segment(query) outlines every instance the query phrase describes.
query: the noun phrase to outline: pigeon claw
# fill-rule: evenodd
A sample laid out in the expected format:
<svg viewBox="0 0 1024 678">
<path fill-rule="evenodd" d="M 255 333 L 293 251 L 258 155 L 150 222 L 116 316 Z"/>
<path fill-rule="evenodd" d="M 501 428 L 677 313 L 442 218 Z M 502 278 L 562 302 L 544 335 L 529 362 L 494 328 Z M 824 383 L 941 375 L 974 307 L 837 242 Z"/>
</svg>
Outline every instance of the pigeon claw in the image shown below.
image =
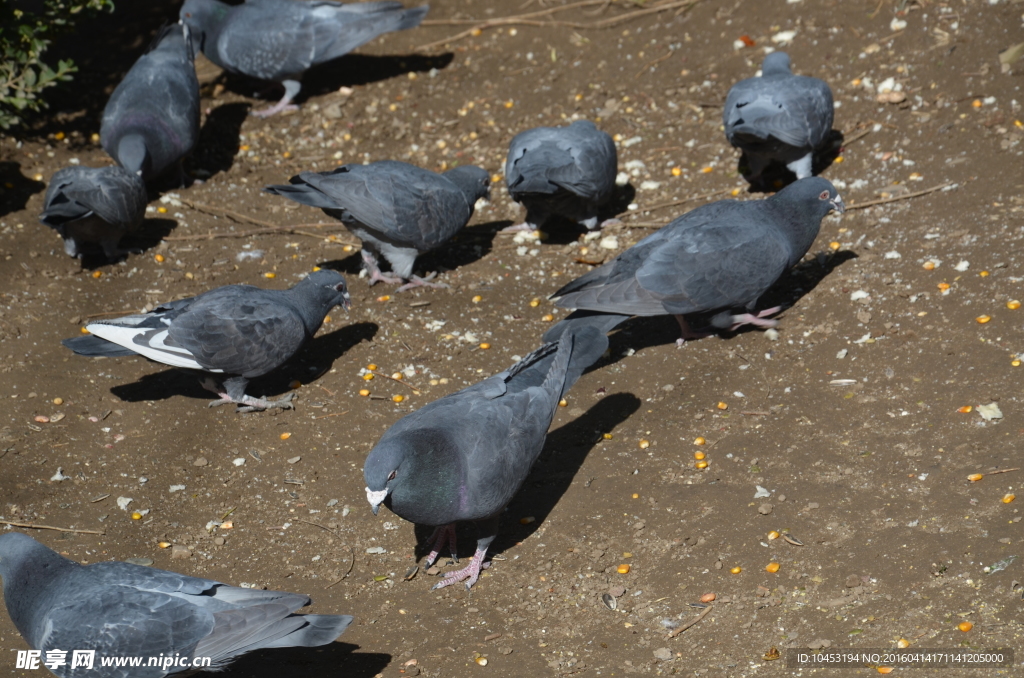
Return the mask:
<svg viewBox="0 0 1024 678">
<path fill-rule="evenodd" d="M 433 272 L 427 276 L 422 278 L 414 275 L 409 282 L 403 285 L 396 290 L 396 293 L 398 293 L 419 287 L 425 287 L 439 289 L 446 289 L 450 286 L 442 283 L 429 282 L 437 276 L 437 272 Z"/>
<path fill-rule="evenodd" d="M 481 571 L 490 567 L 490 562 L 483 562 L 486 553 L 486 549 L 483 550 L 477 550 L 470 562 L 465 568 L 448 573 L 447 577 L 431 587 L 431 591 L 440 589 L 465 580 L 465 586 L 468 591 L 478 581 Z"/>
<path fill-rule="evenodd" d="M 262 411 L 275 408 L 286 409 L 294 409 L 294 404 L 291 402 L 294 397 L 294 393 L 289 393 L 276 400 L 269 400 L 265 398 L 256 398 L 249 396 L 244 396 L 240 405 L 236 410 L 236 413 L 246 413 L 256 411 Z"/>
</svg>

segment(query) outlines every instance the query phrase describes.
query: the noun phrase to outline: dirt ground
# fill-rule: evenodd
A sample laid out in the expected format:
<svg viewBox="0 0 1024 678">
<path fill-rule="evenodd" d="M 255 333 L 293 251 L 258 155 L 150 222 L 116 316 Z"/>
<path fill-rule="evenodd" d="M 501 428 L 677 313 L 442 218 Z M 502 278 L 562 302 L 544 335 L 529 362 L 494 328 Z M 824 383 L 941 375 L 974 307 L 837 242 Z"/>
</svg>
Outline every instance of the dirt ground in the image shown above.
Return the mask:
<svg viewBox="0 0 1024 678">
<path fill-rule="evenodd" d="M 300 112 L 263 121 L 246 115 L 258 84 L 224 76 L 202 59 L 204 138 L 187 168 L 202 182 L 154 196 L 139 254 L 113 265 L 70 260 L 56 235 L 38 223 L 45 180 L 68 163 L 110 164 L 95 140 L 104 100 L 164 18 L 177 18 L 173 2 L 127 3 L 56 49 L 83 65 L 76 81 L 52 93 L 50 114 L 0 142 L 0 520 L 98 531 L 102 534 L 29 530 L 33 536 L 81 563 L 144 557 L 158 567 L 228 582 L 309 593 L 313 612 L 351 613 L 357 620 L 336 644 L 317 650 L 263 651 L 239 660 L 224 676 L 375 676 L 870 675 L 876 670 L 787 669 L 786 649 L 876 648 L 1016 649 L 1022 665 L 1021 514 L 1011 496 L 1021 484 L 1021 320 L 1024 233 L 1022 65 L 1002 73 L 996 54 L 1024 38 L 1021 0 L 742 0 L 591 4 L 534 18 L 575 25 L 508 25 L 459 36 L 479 20 L 558 8 L 558 1 L 434 0 L 427 26 L 383 38 L 309 75 Z M 787 48 L 796 70 L 831 83 L 844 144 L 824 171 L 850 205 L 903 198 L 826 218 L 811 254 L 768 296 L 787 304 L 776 341 L 757 331 L 676 345 L 672 318 L 634 319 L 613 336 L 611 354 L 580 380 L 557 415 L 542 458 L 503 521 L 492 566 L 470 593 L 458 586 L 434 592 L 423 569 L 407 580 L 425 533 L 384 510 L 374 518 L 363 496 L 362 461 L 387 426 L 422 405 L 504 368 L 536 346 L 556 310 L 546 295 L 690 208 L 746 188 L 720 126 L 721 105 L 731 84 L 755 73 L 768 46 Z M 495 233 L 521 216 L 501 183 L 456 243 L 420 260 L 451 288 L 403 293 L 365 283 L 352 237 L 320 213 L 259 191 L 302 170 L 392 158 L 438 169 L 474 162 L 499 175 L 509 140 L 520 129 L 592 118 L 618 140 L 620 169 L 631 174 L 613 240 L 583 242 L 571 225 L 552 227 L 544 243 Z M 140 359 L 85 360 L 60 347 L 91 317 L 127 313 L 232 282 L 288 287 L 317 264 L 348 273 L 354 310 L 336 310 L 318 337 L 285 368 L 252 385 L 250 394 L 279 395 L 300 381 L 295 411 L 244 415 L 213 408 L 194 378 Z M 26 648 L 6 615 L 0 615 L 0 645 L 15 676 L 13 650 Z M 1013 668 L 947 669 L 943 676 L 1013 675 Z M 698 618 L 703 594 L 717 594 L 710 613 L 674 638 L 668 632 Z M 887 78 L 906 96 L 900 104 L 875 100 Z M 361 378 L 369 363 L 405 379 Z M 174 560 L 161 542 L 187 548 L 190 557 Z M 475 533 L 466 525 L 460 544 L 469 557 Z M 705 452 L 708 468 L 696 469 L 694 452 Z"/>
</svg>

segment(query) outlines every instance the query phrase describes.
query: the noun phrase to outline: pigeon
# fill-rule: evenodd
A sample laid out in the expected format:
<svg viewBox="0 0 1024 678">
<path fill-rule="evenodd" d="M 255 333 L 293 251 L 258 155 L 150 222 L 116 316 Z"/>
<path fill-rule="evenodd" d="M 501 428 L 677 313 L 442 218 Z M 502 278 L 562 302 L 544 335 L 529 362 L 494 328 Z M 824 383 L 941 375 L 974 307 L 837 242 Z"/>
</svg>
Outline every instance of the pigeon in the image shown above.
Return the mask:
<svg viewBox="0 0 1024 678">
<path fill-rule="evenodd" d="M 731 88 L 727 96 L 723 116 L 726 135 L 731 144 L 746 153 L 749 166 L 748 181 L 759 181 L 765 168 L 774 160 L 782 162 L 800 179 L 812 176 L 813 153 L 824 145 L 832 128 L 834 112 L 833 95 L 828 85 L 818 78 L 792 75 L 789 56 L 783 52 L 772 52 L 764 59 L 761 76 L 742 80 Z"/>
<path fill-rule="evenodd" d="M 64 240 L 65 252 L 71 257 L 82 258 L 86 243 L 99 243 L 107 259 L 114 260 L 129 252 L 118 248 L 119 242 L 124 235 L 135 231 L 144 219 L 148 199 L 145 184 L 139 175 L 118 166 L 96 168 L 73 166 L 58 170 L 51 179 L 44 198 L 44 209 L 40 217 L 41 222 L 57 231 Z"/>
<path fill-rule="evenodd" d="M 181 160 L 194 149 L 199 138 L 200 124 L 200 98 L 199 85 L 194 66 L 194 55 L 187 26 L 172 24 L 162 28 L 146 53 L 132 67 L 111 96 L 104 110 L 100 135 L 103 148 L 124 168 L 139 173 L 148 182 L 162 175 L 171 167 L 176 167 L 181 184 L 186 182 Z"/>
<path fill-rule="evenodd" d="M 435 526 L 425 567 L 430 567 L 447 544 L 455 558 L 455 523 L 462 521 L 476 521 L 480 532 L 475 553 L 467 567 L 448 574 L 433 590 L 464 580 L 467 590 L 477 581 L 489 547 L 497 532 L 502 512 L 521 487 L 542 449 L 558 403 L 585 367 L 596 361 L 607 347 L 607 336 L 585 327 L 579 332 L 566 332 L 558 342 L 542 346 L 504 372 L 434 402 L 401 419 L 387 431 L 368 456 L 364 466 L 367 498 L 375 515 L 382 504 L 401 517 L 414 523 Z"/>
<path fill-rule="evenodd" d="M 539 127 L 519 133 L 512 139 L 505 168 L 506 180 L 510 196 L 527 208 L 525 223 L 509 227 L 506 231 L 537 230 L 552 216 L 559 216 L 578 222 L 590 231 L 600 228 L 598 211 L 612 198 L 616 188 L 617 152 L 612 138 L 589 121 L 579 120 L 566 127 Z"/>
<path fill-rule="evenodd" d="M 362 2 L 345 4 L 326 0 L 301 1 L 293 0 L 248 0 L 242 4 L 233 6 L 214 0 L 186 0 L 180 11 L 180 21 L 191 28 L 204 55 L 214 63 L 227 71 L 282 84 L 285 91 L 283 98 L 274 106 L 254 113 L 263 118 L 283 111 L 297 109 L 291 103 L 301 89 L 300 78 L 312 66 L 340 57 L 388 32 L 409 29 L 418 26 L 429 9 L 427 5 L 406 9 L 397 1 Z"/>
<path fill-rule="evenodd" d="M 304 172 L 290 179 L 291 185 L 274 185 L 265 187 L 265 191 L 314 207 L 339 220 L 363 242 L 362 256 L 371 286 L 377 282 L 396 283 L 407 281 L 398 292 L 420 286 L 446 287 L 413 274 L 413 266 L 418 255 L 434 249 L 446 243 L 466 225 L 472 216 L 476 202 L 489 196 L 490 176 L 487 171 L 475 166 L 461 166 L 440 174 L 402 162 L 388 160 L 366 164 L 346 164 L 326 173 Z M 394 276 L 384 276 L 377 265 L 380 254 L 390 262 Z"/>
<path fill-rule="evenodd" d="M 160 363 L 180 368 L 224 375 L 222 384 L 208 376 L 201 379 L 202 386 L 220 397 L 209 406 L 236 403 L 240 412 L 278 408 L 291 409 L 292 392 L 275 401 L 245 395 L 245 389 L 250 379 L 266 374 L 285 363 L 317 332 L 329 311 L 339 304 L 348 310 L 351 304 L 344 277 L 335 271 L 321 270 L 312 273 L 289 290 L 267 290 L 247 285 L 223 286 L 197 296 L 163 304 L 146 313 L 92 322 L 85 326 L 90 335 L 63 340 L 63 345 L 79 355 L 113 357 L 141 355 Z"/>
<path fill-rule="evenodd" d="M 578 309 L 544 334 L 544 341 L 554 341 L 570 328 L 595 327 L 606 332 L 631 316 L 674 315 L 681 328 L 680 347 L 688 340 L 707 335 L 691 331 L 684 314 L 712 312 L 711 325 L 715 330 L 734 330 L 745 323 L 760 327 L 776 327 L 778 321 L 765 318 L 781 310 L 777 307 L 752 314 L 758 299 L 809 250 L 819 231 L 821 220 L 832 210 L 842 213 L 846 207 L 834 186 L 824 178 L 814 177 L 798 180 L 767 199 L 752 201 L 725 200 L 707 204 L 684 214 L 607 263 L 570 282 L 552 295 L 559 307 Z"/>
<path fill-rule="evenodd" d="M 7 611 L 26 643 L 33 649 L 62 656 L 65 663 L 49 667 L 60 678 L 158 678 L 170 675 L 189 675 L 199 666 L 209 670 L 221 670 L 241 655 L 257 649 L 324 646 L 336 640 L 354 619 L 347 615 L 293 614 L 312 600 L 302 594 L 230 586 L 222 583 L 128 563 L 113 561 L 83 565 L 62 556 L 23 533 L 11 532 L 0 535 L 0 572 Z M 142 667 L 105 666 L 103 659 L 142 657 Z M 74 666 L 74 651 L 94 651 L 92 666 Z M 157 660 L 158 666 L 147 666 L 150 657 Z"/>
</svg>

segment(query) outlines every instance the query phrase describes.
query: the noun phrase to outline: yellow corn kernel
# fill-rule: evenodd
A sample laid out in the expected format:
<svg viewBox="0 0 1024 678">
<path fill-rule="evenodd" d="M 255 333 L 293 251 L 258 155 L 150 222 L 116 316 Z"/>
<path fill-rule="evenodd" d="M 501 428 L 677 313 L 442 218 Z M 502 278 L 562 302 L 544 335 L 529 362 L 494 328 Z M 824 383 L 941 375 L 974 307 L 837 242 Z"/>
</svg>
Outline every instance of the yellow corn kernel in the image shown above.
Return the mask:
<svg viewBox="0 0 1024 678">
<path fill-rule="evenodd" d="M 641 439 L 638 444 L 641 450 L 642 449 L 646 449 L 650 446 L 650 442 L 645 439 Z"/>
<path fill-rule="evenodd" d="M 302 384 L 299 380 L 292 380 L 289 384 L 289 388 L 294 390 L 299 388 L 303 385 Z"/>
<path fill-rule="evenodd" d="M 777 531 L 773 530 L 768 533 L 767 537 L 769 540 L 773 540 L 777 539 L 782 535 Z"/>
<path fill-rule="evenodd" d="M 976 321 L 980 324 L 984 324 L 988 323 L 991 319 L 991 317 L 987 315 L 981 315 L 976 318 Z"/>
<path fill-rule="evenodd" d="M 473 30 L 472 28 L 471 35 L 474 37 L 478 37 L 482 34 L 482 30 L 478 28 L 474 28 Z"/>
<path fill-rule="evenodd" d="M 321 270 L 322 269 L 318 266 L 314 266 L 312 269 L 312 272 L 317 272 Z"/>
<path fill-rule="evenodd" d="M 947 283 L 943 282 L 937 284 L 938 289 L 945 291 L 949 289 L 950 289 L 950 285 Z"/>
<path fill-rule="evenodd" d="M 973 473 L 975 474 L 971 474 L 967 477 L 969 481 L 974 482 L 975 482 L 979 481 L 983 479 L 984 475 L 980 473 Z"/>
<path fill-rule="evenodd" d="M 378 369 L 378 365 L 370 363 L 372 364 L 367 365 L 367 369 L 371 371 L 374 371 Z"/>
<path fill-rule="evenodd" d="M 62 405 L 64 402 L 63 398 L 57 397 L 52 400 L 52 401 L 54 405 Z"/>
<path fill-rule="evenodd" d="M 956 410 L 960 413 L 970 413 L 973 409 L 973 407 L 969 405 L 961 407 Z"/>
<path fill-rule="evenodd" d="M 276 273 L 272 272 L 266 272 L 263 274 L 265 278 L 272 279 L 276 278 Z"/>
<path fill-rule="evenodd" d="M 837 164 L 840 163 L 842 163 L 844 161 L 844 157 L 842 156 L 837 156 L 834 160 L 833 162 Z"/>
<path fill-rule="evenodd" d="M 404 401 L 406 397 L 400 394 L 397 394 L 392 397 L 392 401 L 396 403 L 400 403 Z"/>
<path fill-rule="evenodd" d="M 487 658 L 480 656 L 482 657 L 476 657 L 475 660 L 476 663 L 481 666 L 485 666 L 489 663 L 488 662 Z"/>
<path fill-rule="evenodd" d="M 894 669 L 894 667 L 886 666 L 877 666 L 876 669 L 878 673 L 885 675 L 891 673 Z"/>
<path fill-rule="evenodd" d="M 358 392 L 360 396 L 366 397 L 370 395 L 370 390 L 368 389 L 360 389 Z"/>
<path fill-rule="evenodd" d="M 325 316 L 324 320 L 325 321 L 323 322 L 328 324 L 332 322 L 332 320 L 331 316 L 327 315 L 329 316 Z"/>
<path fill-rule="evenodd" d="M 1012 503 L 1015 499 L 1015 494 L 1009 493 L 1002 497 L 1002 502 L 1006 504 Z"/>
<path fill-rule="evenodd" d="M 1016 359 L 1011 362 L 1011 365 L 1015 367 L 1019 367 L 1021 365 L 1021 361 L 1018 359 Z"/>
<path fill-rule="evenodd" d="M 640 496 L 638 493 L 634 493 L 630 496 L 634 499 L 639 499 L 639 495 Z"/>
<path fill-rule="evenodd" d="M 702 460 L 695 462 L 695 467 L 698 469 L 704 469 L 708 467 L 708 462 L 703 460 Z"/>
<path fill-rule="evenodd" d="M 133 520 L 141 520 L 143 516 L 140 512 L 136 511 L 131 514 L 132 521 Z"/>
<path fill-rule="evenodd" d="M 728 404 L 724 402 L 718 402 L 717 405 L 717 409 L 721 410 L 725 410 L 728 409 Z"/>
<path fill-rule="evenodd" d="M 613 434 L 609 433 L 605 433 L 604 432 L 603 437 L 606 440 L 610 440 L 613 438 Z"/>
<path fill-rule="evenodd" d="M 370 381 L 374 378 L 374 374 L 370 373 L 365 373 L 367 374 L 362 375 L 362 379 L 366 381 Z"/>
<path fill-rule="evenodd" d="M 1016 310 L 1020 308 L 1021 302 L 1017 300 L 1012 300 L 1006 303 L 1006 307 L 1010 310 Z"/>
<path fill-rule="evenodd" d="M 695 445 L 702 445 L 706 444 L 706 440 L 703 436 L 698 436 L 693 441 Z"/>
<path fill-rule="evenodd" d="M 972 102 L 971 106 L 975 108 L 979 108 L 983 105 L 981 100 L 980 99 L 976 99 Z"/>
<path fill-rule="evenodd" d="M 479 348 L 482 350 L 487 350 L 491 348 L 491 344 L 486 342 L 484 342 L 479 344 Z"/>
<path fill-rule="evenodd" d="M 168 548 L 172 545 L 170 542 L 162 541 L 158 543 L 158 547 L 162 549 L 164 549 Z"/>
<path fill-rule="evenodd" d="M 734 574 L 738 574 L 742 572 L 742 568 L 740 566 L 736 566 L 730 569 L 730 573 Z"/>
<path fill-rule="evenodd" d="M 165 261 L 165 257 L 161 254 L 157 254 L 154 256 L 154 260 L 158 263 L 162 263 Z"/>
<path fill-rule="evenodd" d="M 979 276 L 985 278 L 983 277 L 987 277 L 990 275 L 990 271 L 984 270 L 979 272 Z"/>
<path fill-rule="evenodd" d="M 391 375 L 392 379 L 401 381 L 400 380 L 404 379 L 404 374 L 400 372 L 396 372 Z"/>
<path fill-rule="evenodd" d="M 533 298 L 528 304 L 532 307 L 537 307 L 539 306 L 541 302 L 539 298 Z"/>
<path fill-rule="evenodd" d="M 735 188 L 731 191 L 730 195 L 734 197 L 738 196 L 741 192 L 741 188 Z"/>
<path fill-rule="evenodd" d="M 703 451 L 699 451 L 694 453 L 694 459 L 698 461 L 706 459 L 706 455 Z"/>
<path fill-rule="evenodd" d="M 80 333 L 83 334 L 90 334 L 90 331 L 84 326 L 80 328 Z"/>
<path fill-rule="evenodd" d="M 568 403 L 567 399 L 562 398 L 558 403 L 560 407 L 567 407 Z"/>
<path fill-rule="evenodd" d="M 510 100 L 504 103 L 505 108 L 510 109 L 514 106 L 514 102 Z"/>
<path fill-rule="evenodd" d="M 95 279 L 99 279 L 103 275 L 103 271 L 97 270 L 92 273 L 92 277 Z"/>
<path fill-rule="evenodd" d="M 388 295 L 383 295 L 377 298 L 378 303 L 379 302 L 386 302 L 390 300 L 392 296 Z"/>
<path fill-rule="evenodd" d="M 165 214 L 168 212 L 167 208 L 163 206 L 159 206 L 156 211 L 161 214 Z"/>
<path fill-rule="evenodd" d="M 482 301 L 483 297 L 479 295 L 475 295 L 477 296 L 472 297 L 471 301 L 474 303 L 478 303 Z"/>
<path fill-rule="evenodd" d="M 901 649 L 904 649 L 910 646 L 910 642 L 906 639 L 904 638 L 900 638 L 897 642 L 897 647 Z"/>
<path fill-rule="evenodd" d="M 923 268 L 926 270 L 934 270 L 936 266 L 934 261 L 927 261 L 923 264 Z"/>
<path fill-rule="evenodd" d="M 289 432 L 284 432 L 286 433 L 281 433 L 279 437 L 282 440 L 286 440 L 290 438 L 292 434 Z"/>
<path fill-rule="evenodd" d="M 523 525 L 527 525 L 532 523 L 536 521 L 535 517 L 531 516 L 529 516 L 521 518 L 519 522 Z"/>
<path fill-rule="evenodd" d="M 616 569 L 619 574 L 627 574 L 630 572 L 631 566 L 628 564 L 620 564 Z"/>
<path fill-rule="evenodd" d="M 706 174 L 709 173 L 713 172 L 713 167 L 709 166 L 708 166 L 701 168 L 701 172 Z"/>
<path fill-rule="evenodd" d="M 541 317 L 544 322 L 551 322 L 554 320 L 554 316 L 551 314 L 547 314 Z"/>
<path fill-rule="evenodd" d="M 841 248 L 841 244 L 837 241 L 833 241 L 829 243 L 829 248 L 834 251 L 836 251 Z"/>
<path fill-rule="evenodd" d="M 777 562 L 770 562 L 765 568 L 766 571 L 770 573 L 774 573 L 778 572 L 780 568 L 780 564 Z"/>
<path fill-rule="evenodd" d="M 973 624 L 968 621 L 964 621 L 959 623 L 957 627 L 960 631 L 967 633 L 973 629 Z"/>
<path fill-rule="evenodd" d="M 682 171 L 680 167 L 673 167 L 671 171 L 672 175 L 677 177 L 681 175 Z"/>
</svg>

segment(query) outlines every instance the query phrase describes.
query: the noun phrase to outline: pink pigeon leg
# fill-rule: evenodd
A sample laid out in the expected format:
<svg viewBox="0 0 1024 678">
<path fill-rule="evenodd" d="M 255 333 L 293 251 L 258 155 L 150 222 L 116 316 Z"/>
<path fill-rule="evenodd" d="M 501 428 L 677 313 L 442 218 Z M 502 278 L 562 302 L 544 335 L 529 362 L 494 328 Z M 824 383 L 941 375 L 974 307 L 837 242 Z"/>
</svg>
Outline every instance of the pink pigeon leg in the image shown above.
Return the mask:
<svg viewBox="0 0 1024 678">
<path fill-rule="evenodd" d="M 446 289 L 450 286 L 442 283 L 429 282 L 436 277 L 436 272 L 434 272 L 425 277 L 421 277 L 413 275 L 408 282 L 397 289 L 396 292 L 402 292 L 419 287 L 423 287 L 439 289 Z"/>
<path fill-rule="evenodd" d="M 257 117 L 266 118 L 284 111 L 293 111 L 298 110 L 298 106 L 290 103 L 298 93 L 301 87 L 298 81 L 287 80 L 283 82 L 285 93 L 280 101 L 271 107 L 257 111 L 253 111 L 251 114 Z"/>
<path fill-rule="evenodd" d="M 429 539 L 428 544 L 431 550 L 427 556 L 425 563 L 425 567 L 429 567 L 433 565 L 442 550 L 449 545 L 453 561 L 457 563 L 456 531 L 454 523 L 436 527 L 433 533 Z"/>
<path fill-rule="evenodd" d="M 687 340 L 692 340 L 704 338 L 713 334 L 709 332 L 697 332 L 691 329 L 688 324 L 683 315 L 677 315 L 674 316 L 680 326 L 681 334 L 680 338 L 676 340 L 677 347 L 682 348 Z"/>
<path fill-rule="evenodd" d="M 478 581 L 481 570 L 486 569 L 490 566 L 490 562 L 484 563 L 483 560 L 487 551 L 487 546 L 482 546 L 478 546 L 470 562 L 466 567 L 459 570 L 447 573 L 447 577 L 433 586 L 430 590 L 436 590 L 464 580 L 467 591 Z"/>
<path fill-rule="evenodd" d="M 771 315 L 780 311 L 781 307 L 777 306 L 762 311 L 755 315 L 747 313 L 732 316 L 733 324 L 729 330 L 734 330 L 743 325 L 748 324 L 764 328 L 773 328 L 778 326 L 778 321 L 773 319 L 765 319 L 766 316 Z"/>
<path fill-rule="evenodd" d="M 369 274 L 368 284 L 371 286 L 378 282 L 384 282 L 390 284 L 398 284 L 403 282 L 402 278 L 395 276 L 385 276 L 380 270 L 374 255 L 366 249 L 363 249 L 361 253 L 364 264 Z"/>
</svg>

